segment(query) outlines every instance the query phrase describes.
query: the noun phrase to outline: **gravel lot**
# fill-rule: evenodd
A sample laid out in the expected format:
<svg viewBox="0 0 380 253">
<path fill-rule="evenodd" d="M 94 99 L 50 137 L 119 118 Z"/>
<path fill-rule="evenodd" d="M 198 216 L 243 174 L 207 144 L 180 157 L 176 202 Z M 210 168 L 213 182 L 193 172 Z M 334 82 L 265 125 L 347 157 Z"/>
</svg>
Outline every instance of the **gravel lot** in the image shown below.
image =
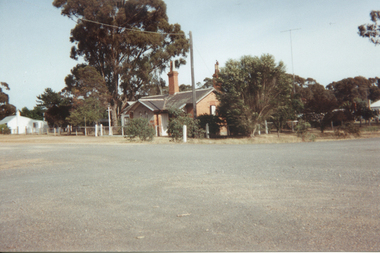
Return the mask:
<svg viewBox="0 0 380 253">
<path fill-rule="evenodd" d="M 0 251 L 218 251 L 380 251 L 380 138 L 331 142 L 245 145 L 135 144 L 107 143 L 66 144 L 26 143 L 0 142 Z"/>
</svg>

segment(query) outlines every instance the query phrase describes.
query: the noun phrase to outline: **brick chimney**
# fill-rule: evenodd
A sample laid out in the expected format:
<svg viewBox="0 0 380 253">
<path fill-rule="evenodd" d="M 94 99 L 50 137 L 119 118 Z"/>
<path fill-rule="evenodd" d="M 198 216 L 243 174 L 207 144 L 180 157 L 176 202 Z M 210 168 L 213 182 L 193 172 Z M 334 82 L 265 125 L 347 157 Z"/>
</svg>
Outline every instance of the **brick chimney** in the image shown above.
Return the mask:
<svg viewBox="0 0 380 253">
<path fill-rule="evenodd" d="M 177 71 L 173 71 L 173 63 L 171 60 L 170 65 L 170 72 L 168 73 L 169 81 L 169 95 L 172 95 L 178 92 L 179 92 L 178 77 L 178 73 Z"/>
<path fill-rule="evenodd" d="M 219 89 L 220 87 L 220 83 L 217 83 L 217 80 L 219 76 L 219 65 L 218 61 L 216 61 L 215 68 L 215 73 L 213 75 L 213 86 L 215 89 Z"/>
</svg>

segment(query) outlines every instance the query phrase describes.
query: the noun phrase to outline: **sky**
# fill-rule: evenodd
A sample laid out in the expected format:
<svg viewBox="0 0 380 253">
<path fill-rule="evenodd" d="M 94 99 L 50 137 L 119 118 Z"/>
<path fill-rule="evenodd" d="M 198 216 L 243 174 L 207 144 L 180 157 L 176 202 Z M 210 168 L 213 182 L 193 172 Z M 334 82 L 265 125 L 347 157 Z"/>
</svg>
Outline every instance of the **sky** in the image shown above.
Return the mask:
<svg viewBox="0 0 380 253">
<path fill-rule="evenodd" d="M 304 78 L 312 78 L 324 86 L 349 77 L 362 76 L 368 78 L 380 76 L 380 48 L 358 34 L 358 26 L 370 22 L 369 14 L 371 10 L 380 10 L 380 0 L 164 0 L 167 6 L 167 13 L 170 24 L 178 23 L 187 35 L 192 32 L 194 47 L 194 69 L 195 83 L 202 82 L 207 77 L 212 77 L 216 60 L 222 69 L 228 59 L 239 60 L 243 55 L 259 56 L 266 54 L 272 54 L 277 62 L 283 61 L 288 73 L 298 75 Z M 69 40 L 71 29 L 75 27 L 75 22 L 60 14 L 60 10 L 52 6 L 52 0 L 0 0 L 0 81 L 8 83 L 11 90 L 5 92 L 10 96 L 10 103 L 20 109 L 24 107 L 31 109 L 36 105 L 37 96 L 43 93 L 46 88 L 52 88 L 56 93 L 65 87 L 64 79 L 78 62 L 70 58 L 70 50 L 73 45 Z M 190 53 L 187 58 L 187 64 L 179 68 L 179 84 L 191 84 Z M 167 77 L 164 73 L 163 77 L 167 82 Z"/>
</svg>

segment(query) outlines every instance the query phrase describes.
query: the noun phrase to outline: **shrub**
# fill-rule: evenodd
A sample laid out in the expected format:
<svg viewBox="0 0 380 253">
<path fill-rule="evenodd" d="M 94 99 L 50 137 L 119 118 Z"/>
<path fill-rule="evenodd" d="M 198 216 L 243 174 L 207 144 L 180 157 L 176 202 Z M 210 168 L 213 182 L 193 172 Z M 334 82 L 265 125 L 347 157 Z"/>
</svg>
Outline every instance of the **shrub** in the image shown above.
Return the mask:
<svg viewBox="0 0 380 253">
<path fill-rule="evenodd" d="M 353 122 L 349 122 L 348 124 L 347 122 L 343 128 L 343 131 L 348 134 L 353 134 L 359 136 L 360 136 L 360 128 L 356 126 L 355 125 Z"/>
<path fill-rule="evenodd" d="M 138 118 L 134 119 L 130 119 L 126 126 L 125 130 L 127 135 L 132 139 L 136 137 L 136 136 L 140 138 L 140 140 L 145 141 L 147 140 L 152 141 L 154 137 L 155 133 L 155 131 L 152 125 L 150 125 L 148 119 L 141 118 Z"/>
<path fill-rule="evenodd" d="M 6 124 L 1 124 L 0 127 L 0 133 L 3 134 L 10 134 L 11 132 L 9 128 L 8 128 Z"/>
<path fill-rule="evenodd" d="M 297 136 L 302 138 L 303 141 L 305 141 L 306 134 L 309 127 L 311 127 L 310 123 L 307 122 L 303 120 L 299 120 L 299 121 L 296 127 L 295 126 L 296 133 L 297 131 Z"/>
<path fill-rule="evenodd" d="M 214 136 L 219 135 L 220 129 L 220 124 L 222 123 L 219 117 L 213 115 L 209 115 L 205 114 L 197 117 L 197 118 L 199 121 L 199 127 L 206 129 L 206 124 L 210 125 L 209 126 L 209 131 L 211 136 Z"/>
<path fill-rule="evenodd" d="M 187 125 L 187 136 L 190 137 L 203 138 L 205 134 L 205 130 L 201 129 L 199 126 L 199 120 L 195 120 L 191 118 L 184 112 L 182 110 L 176 109 L 171 108 L 170 110 L 169 108 L 169 116 L 170 118 L 168 128 L 168 132 L 173 139 L 177 140 L 182 139 L 183 135 L 183 125 Z"/>
</svg>

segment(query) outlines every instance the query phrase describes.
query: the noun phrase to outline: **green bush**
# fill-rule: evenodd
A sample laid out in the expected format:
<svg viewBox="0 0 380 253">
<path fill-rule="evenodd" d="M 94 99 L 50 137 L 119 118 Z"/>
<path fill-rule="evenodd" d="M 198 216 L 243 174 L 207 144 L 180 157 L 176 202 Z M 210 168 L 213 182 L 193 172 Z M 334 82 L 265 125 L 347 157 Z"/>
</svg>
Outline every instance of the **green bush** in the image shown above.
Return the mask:
<svg viewBox="0 0 380 253">
<path fill-rule="evenodd" d="M 146 140 L 152 141 L 155 135 L 155 131 L 153 126 L 149 123 L 148 119 L 141 118 L 138 118 L 134 119 L 130 119 L 126 126 L 125 130 L 127 135 L 132 139 L 136 137 L 138 137 L 143 141 L 148 141 Z"/>
<path fill-rule="evenodd" d="M 197 117 L 197 118 L 199 121 L 199 126 L 204 129 L 206 129 L 206 124 L 210 125 L 209 126 L 209 132 L 212 137 L 215 136 L 219 135 L 220 129 L 220 125 L 222 122 L 218 116 L 204 114 Z"/>
<path fill-rule="evenodd" d="M 6 124 L 1 124 L 0 127 L 0 133 L 3 134 L 10 134 L 11 132 L 9 128 L 8 128 Z"/>
<path fill-rule="evenodd" d="M 311 127 L 310 123 L 307 122 L 303 120 L 299 120 L 299 121 L 296 127 L 295 126 L 296 133 L 297 131 L 297 136 L 302 138 L 303 141 L 305 141 L 306 134 L 309 127 Z"/>
<path fill-rule="evenodd" d="M 177 140 L 182 139 L 183 135 L 183 125 L 187 126 L 187 137 L 203 138 L 205 134 L 205 130 L 199 127 L 199 120 L 193 120 L 195 119 L 189 117 L 186 113 L 181 110 L 171 108 L 173 109 L 169 109 L 169 119 L 170 117 L 168 128 L 168 132 L 173 139 Z"/>
</svg>

